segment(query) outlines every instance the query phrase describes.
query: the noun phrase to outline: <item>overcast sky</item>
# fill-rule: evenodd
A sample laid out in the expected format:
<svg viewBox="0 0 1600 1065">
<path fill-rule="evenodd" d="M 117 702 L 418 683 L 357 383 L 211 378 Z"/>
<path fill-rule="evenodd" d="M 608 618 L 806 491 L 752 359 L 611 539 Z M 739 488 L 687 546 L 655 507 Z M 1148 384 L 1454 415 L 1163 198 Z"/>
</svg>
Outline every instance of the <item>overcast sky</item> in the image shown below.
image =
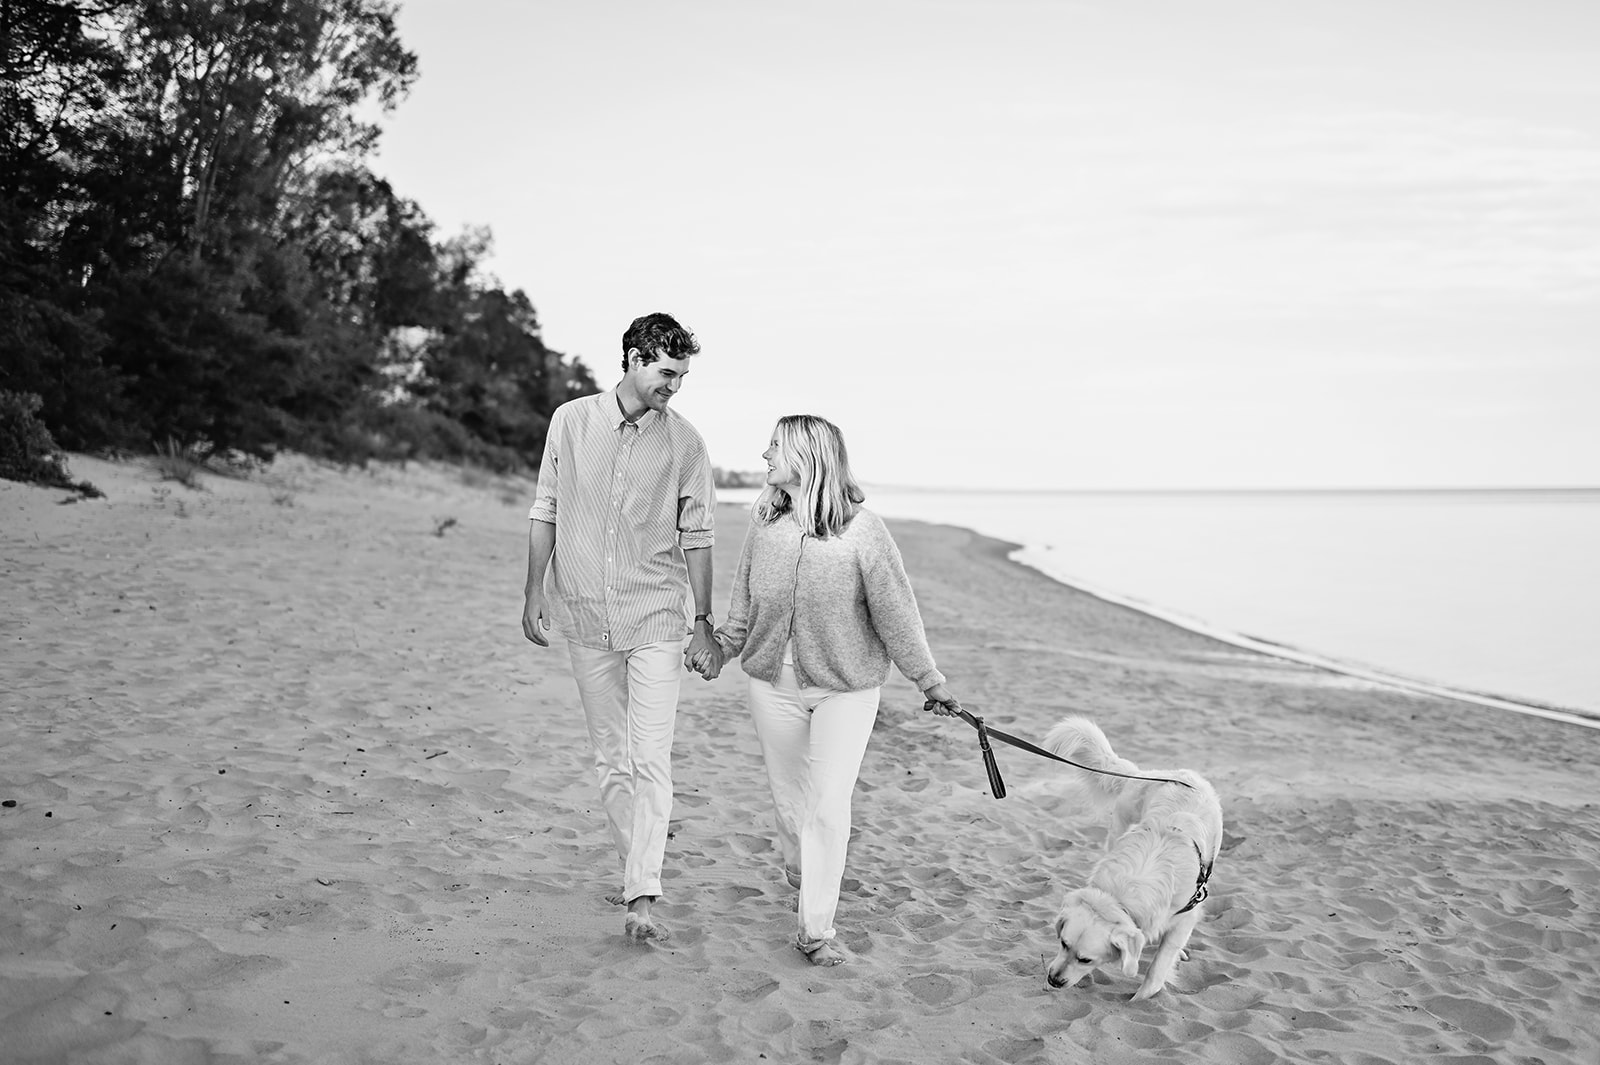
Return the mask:
<svg viewBox="0 0 1600 1065">
<path fill-rule="evenodd" d="M 388 120 L 376 169 L 451 234 L 470 224 L 494 231 L 493 276 L 533 299 L 549 346 L 584 360 L 607 387 L 620 375 L 620 334 L 634 315 L 665 309 L 696 332 L 705 347 L 675 404 L 703 432 L 718 466 L 756 469 L 776 416 L 808 411 L 837 421 L 866 482 L 1009 488 L 1600 485 L 1600 4 L 1589 0 L 1357 0 L 1070 3 L 1016 0 L 856 0 L 840 3 L 403 0 L 399 28 L 422 67 L 414 92 Z"/>
</svg>

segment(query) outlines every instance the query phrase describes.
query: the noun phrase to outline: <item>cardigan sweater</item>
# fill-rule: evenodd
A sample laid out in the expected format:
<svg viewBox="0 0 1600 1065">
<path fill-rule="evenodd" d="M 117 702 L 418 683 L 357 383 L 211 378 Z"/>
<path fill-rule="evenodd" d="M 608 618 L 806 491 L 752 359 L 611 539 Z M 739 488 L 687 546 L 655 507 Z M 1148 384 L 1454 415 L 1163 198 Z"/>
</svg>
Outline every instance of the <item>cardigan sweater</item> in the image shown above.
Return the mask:
<svg viewBox="0 0 1600 1065">
<path fill-rule="evenodd" d="M 785 647 L 791 640 L 796 679 L 802 686 L 821 686 L 840 691 L 862 691 L 883 685 L 891 662 L 923 692 L 946 679 L 936 667 L 900 553 L 881 518 L 862 508 L 842 532 L 822 539 L 804 532 L 790 514 L 766 524 L 753 517 L 739 560 L 728 617 L 715 634 L 727 658 L 737 654 L 747 674 L 776 684 L 783 668 Z"/>
</svg>

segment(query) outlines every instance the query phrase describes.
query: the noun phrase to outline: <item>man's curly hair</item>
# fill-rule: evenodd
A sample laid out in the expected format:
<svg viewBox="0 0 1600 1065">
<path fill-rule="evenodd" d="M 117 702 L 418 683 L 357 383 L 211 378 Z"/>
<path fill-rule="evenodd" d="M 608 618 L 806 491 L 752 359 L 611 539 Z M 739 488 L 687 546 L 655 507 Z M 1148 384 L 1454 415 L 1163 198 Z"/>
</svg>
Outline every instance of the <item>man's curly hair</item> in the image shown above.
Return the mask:
<svg viewBox="0 0 1600 1065">
<path fill-rule="evenodd" d="M 679 359 L 698 354 L 702 348 L 692 333 L 668 314 L 657 312 L 634 319 L 624 334 L 622 340 L 622 367 L 625 372 L 628 367 L 628 353 L 637 348 L 642 362 L 651 363 L 662 357 Z"/>
</svg>

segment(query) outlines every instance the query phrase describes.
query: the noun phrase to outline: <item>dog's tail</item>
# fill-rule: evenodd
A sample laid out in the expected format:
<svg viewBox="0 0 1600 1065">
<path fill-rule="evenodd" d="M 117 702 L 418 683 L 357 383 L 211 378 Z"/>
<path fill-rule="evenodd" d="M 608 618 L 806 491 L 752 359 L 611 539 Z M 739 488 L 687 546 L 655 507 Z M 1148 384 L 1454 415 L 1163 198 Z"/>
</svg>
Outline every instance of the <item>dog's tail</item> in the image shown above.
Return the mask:
<svg viewBox="0 0 1600 1065">
<path fill-rule="evenodd" d="M 1102 730 L 1087 718 L 1074 716 L 1064 718 L 1046 733 L 1042 746 L 1059 756 L 1092 768 L 1127 774 L 1139 774 L 1139 769 L 1134 763 L 1115 754 Z M 1108 809 L 1129 785 L 1136 783 L 1125 778 L 1088 772 L 1070 766 L 1061 768 L 1066 798 L 1076 806 L 1086 807 L 1097 813 Z"/>
</svg>

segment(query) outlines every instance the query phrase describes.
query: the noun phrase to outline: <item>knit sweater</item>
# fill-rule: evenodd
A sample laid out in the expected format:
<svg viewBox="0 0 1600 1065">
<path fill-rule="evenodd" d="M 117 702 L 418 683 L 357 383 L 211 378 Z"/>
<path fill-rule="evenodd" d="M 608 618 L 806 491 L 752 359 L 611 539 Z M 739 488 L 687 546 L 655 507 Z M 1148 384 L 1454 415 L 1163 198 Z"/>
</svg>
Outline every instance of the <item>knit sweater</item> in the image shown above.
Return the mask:
<svg viewBox="0 0 1600 1065">
<path fill-rule="evenodd" d="M 768 524 L 753 517 L 734 578 L 732 600 L 726 621 L 715 633 L 727 658 L 738 654 L 748 675 L 776 683 L 784 664 L 784 647 L 792 638 L 795 677 L 802 686 L 821 686 L 843 691 L 867 690 L 885 683 L 891 661 L 922 691 L 946 680 L 935 664 L 901 555 L 881 518 L 863 508 L 840 533 L 822 539 L 807 533 L 787 514 Z"/>
</svg>

